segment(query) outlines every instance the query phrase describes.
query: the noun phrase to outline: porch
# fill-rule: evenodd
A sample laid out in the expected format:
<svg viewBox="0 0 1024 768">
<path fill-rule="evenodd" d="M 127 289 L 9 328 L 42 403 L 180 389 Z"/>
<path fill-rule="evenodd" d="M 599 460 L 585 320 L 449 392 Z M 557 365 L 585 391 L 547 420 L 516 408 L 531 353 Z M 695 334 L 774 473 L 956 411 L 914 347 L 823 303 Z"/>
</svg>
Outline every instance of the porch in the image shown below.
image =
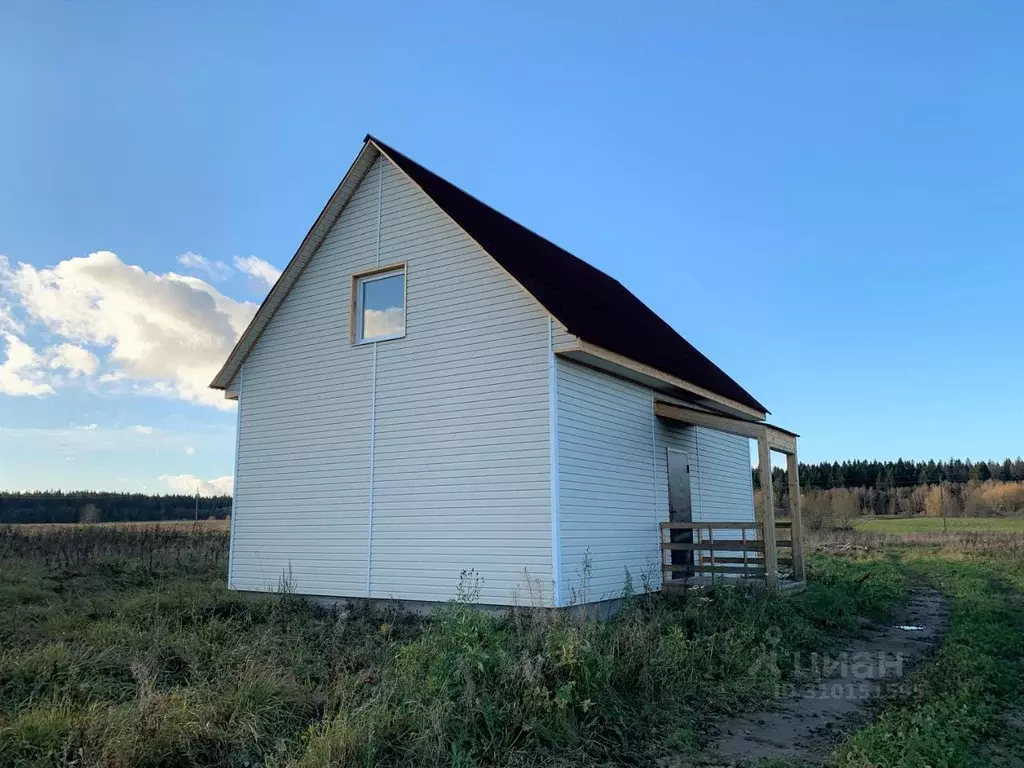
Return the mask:
<svg viewBox="0 0 1024 768">
<path fill-rule="evenodd" d="M 803 544 L 796 434 L 768 424 L 729 417 L 658 399 L 654 405 L 655 414 L 659 418 L 757 439 L 761 487 L 765 495 L 765 505 L 758 519 L 751 521 L 709 521 L 695 522 L 670 516 L 670 521 L 660 523 L 662 580 L 663 590 L 671 590 L 721 583 L 749 583 L 773 588 L 804 588 L 806 580 Z M 786 455 L 790 514 L 789 520 L 776 520 L 771 465 L 772 450 Z"/>
<path fill-rule="evenodd" d="M 804 584 L 802 555 L 792 539 L 792 520 L 776 520 L 774 537 L 766 535 L 764 521 L 722 522 L 664 522 L 660 524 L 662 561 L 662 590 L 668 591 L 721 584 L 745 584 L 778 588 L 802 588 Z M 774 566 L 770 561 L 767 543 L 772 537 L 774 541 Z"/>
</svg>

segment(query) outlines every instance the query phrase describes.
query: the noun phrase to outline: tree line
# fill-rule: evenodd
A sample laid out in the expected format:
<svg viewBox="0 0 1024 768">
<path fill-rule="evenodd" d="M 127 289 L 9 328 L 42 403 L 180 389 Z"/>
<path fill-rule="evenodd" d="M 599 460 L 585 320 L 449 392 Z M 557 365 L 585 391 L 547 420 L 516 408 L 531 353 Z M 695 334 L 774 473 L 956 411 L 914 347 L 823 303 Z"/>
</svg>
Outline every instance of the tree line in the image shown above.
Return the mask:
<svg viewBox="0 0 1024 768">
<path fill-rule="evenodd" d="M 862 515 L 878 515 L 966 517 L 1016 515 L 1024 514 L 1024 459 L 1020 457 L 999 462 L 952 459 L 945 461 L 863 461 L 825 462 L 799 465 L 802 505 L 805 520 L 811 528 L 846 524 Z M 773 467 L 772 474 L 776 515 L 788 515 L 789 504 L 787 471 L 781 467 Z M 760 510 L 764 503 L 759 472 L 755 467 L 753 474 L 756 504 Z"/>
<path fill-rule="evenodd" d="M 868 461 L 862 460 L 808 464 L 800 463 L 799 468 L 801 487 L 806 489 L 865 488 L 881 489 L 943 483 L 965 484 L 970 483 L 980 484 L 990 480 L 1005 482 L 1024 482 L 1024 458 L 1008 459 L 1001 461 L 973 461 L 952 458 L 947 461 L 918 461 L 899 459 L 895 461 Z M 785 468 L 773 467 L 773 486 L 777 488 L 786 480 L 787 474 Z M 753 473 L 755 489 L 760 489 L 760 473 L 755 469 Z"/>
<path fill-rule="evenodd" d="M 130 522 L 195 519 L 196 515 L 196 497 L 182 494 L 155 495 L 96 491 L 44 491 L 20 492 L 0 491 L 0 524 L 28 523 Z M 217 496 L 198 498 L 198 519 L 216 518 L 223 519 L 231 514 L 231 496 Z"/>
</svg>

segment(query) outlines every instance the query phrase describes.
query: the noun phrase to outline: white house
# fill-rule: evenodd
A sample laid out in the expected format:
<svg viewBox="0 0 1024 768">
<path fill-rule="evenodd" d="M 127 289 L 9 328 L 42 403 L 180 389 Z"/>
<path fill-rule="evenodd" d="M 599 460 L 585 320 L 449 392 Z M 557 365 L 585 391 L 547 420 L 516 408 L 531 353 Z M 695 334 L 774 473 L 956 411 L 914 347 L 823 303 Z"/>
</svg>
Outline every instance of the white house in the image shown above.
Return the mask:
<svg viewBox="0 0 1024 768">
<path fill-rule="evenodd" d="M 761 451 L 784 450 L 795 468 L 796 436 L 764 424 L 767 409 L 615 280 L 504 216 L 370 135 L 357 157 L 211 385 L 239 404 L 229 586 L 239 590 L 274 590 L 284 577 L 299 594 L 439 602 L 454 597 L 464 571 L 478 578 L 480 603 L 560 606 L 621 595 L 627 571 L 635 590 L 696 574 L 714 573 L 768 566 L 767 580 L 776 580 L 775 519 L 754 522 L 749 438 L 759 439 Z M 802 577 L 798 503 L 793 511 L 793 570 Z"/>
</svg>

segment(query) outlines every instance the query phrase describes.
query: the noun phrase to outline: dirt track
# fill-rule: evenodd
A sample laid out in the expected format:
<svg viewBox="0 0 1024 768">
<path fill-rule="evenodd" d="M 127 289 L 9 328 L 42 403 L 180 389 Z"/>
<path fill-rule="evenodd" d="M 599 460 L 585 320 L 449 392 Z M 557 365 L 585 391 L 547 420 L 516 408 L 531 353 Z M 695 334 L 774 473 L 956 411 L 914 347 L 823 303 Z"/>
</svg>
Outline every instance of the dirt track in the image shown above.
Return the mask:
<svg viewBox="0 0 1024 768">
<path fill-rule="evenodd" d="M 844 735 L 864 725 L 871 715 L 870 703 L 896 686 L 905 685 L 911 666 L 940 641 L 948 623 L 948 600 L 932 589 L 918 588 L 887 623 L 869 626 L 862 635 L 843 648 L 798 660 L 801 668 L 819 676 L 818 680 L 790 691 L 769 710 L 744 713 L 719 722 L 715 726 L 715 746 L 704 755 L 704 763 L 714 765 L 727 765 L 746 760 L 781 758 L 817 763 L 823 761 Z"/>
</svg>

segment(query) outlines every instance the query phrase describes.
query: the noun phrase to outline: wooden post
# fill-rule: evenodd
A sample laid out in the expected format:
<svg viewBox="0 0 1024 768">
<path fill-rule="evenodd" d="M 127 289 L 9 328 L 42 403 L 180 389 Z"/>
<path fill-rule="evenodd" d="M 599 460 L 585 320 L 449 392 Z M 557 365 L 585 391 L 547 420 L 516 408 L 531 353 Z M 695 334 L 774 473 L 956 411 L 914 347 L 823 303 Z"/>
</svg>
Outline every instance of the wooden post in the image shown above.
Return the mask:
<svg viewBox="0 0 1024 768">
<path fill-rule="evenodd" d="M 703 578 L 704 558 L 703 550 L 697 549 L 692 552 L 695 569 L 695 574 L 699 578 Z M 695 538 L 697 546 L 703 543 L 701 527 L 697 527 L 695 530 L 696 537 Z"/>
<path fill-rule="evenodd" d="M 806 581 L 802 534 L 802 519 L 798 462 L 796 451 L 787 455 L 788 487 L 790 502 L 792 553 L 794 574 L 797 581 Z"/>
<path fill-rule="evenodd" d="M 672 552 L 665 547 L 666 544 L 671 544 L 673 539 L 672 530 L 661 529 L 659 525 L 659 536 L 661 541 L 662 585 L 671 587 L 676 586 L 675 582 L 684 582 L 687 577 L 686 573 L 677 572 L 672 570 Z"/>
<path fill-rule="evenodd" d="M 766 428 L 762 430 L 758 438 L 759 466 L 762 490 L 765 498 L 765 506 L 762 524 L 764 543 L 765 567 L 766 572 L 765 576 L 767 586 L 774 589 L 777 585 L 777 568 L 776 531 L 772 479 L 771 452 Z"/>
<path fill-rule="evenodd" d="M 716 567 L 715 557 L 713 528 L 709 526 L 708 530 L 710 551 L 709 549 L 710 556 L 711 576 L 712 583 L 714 584 Z"/>
<path fill-rule="evenodd" d="M 743 528 L 741 531 L 741 539 L 743 546 L 742 561 L 743 559 L 743 579 L 748 581 L 749 577 L 748 566 L 747 533 L 747 529 Z"/>
</svg>

